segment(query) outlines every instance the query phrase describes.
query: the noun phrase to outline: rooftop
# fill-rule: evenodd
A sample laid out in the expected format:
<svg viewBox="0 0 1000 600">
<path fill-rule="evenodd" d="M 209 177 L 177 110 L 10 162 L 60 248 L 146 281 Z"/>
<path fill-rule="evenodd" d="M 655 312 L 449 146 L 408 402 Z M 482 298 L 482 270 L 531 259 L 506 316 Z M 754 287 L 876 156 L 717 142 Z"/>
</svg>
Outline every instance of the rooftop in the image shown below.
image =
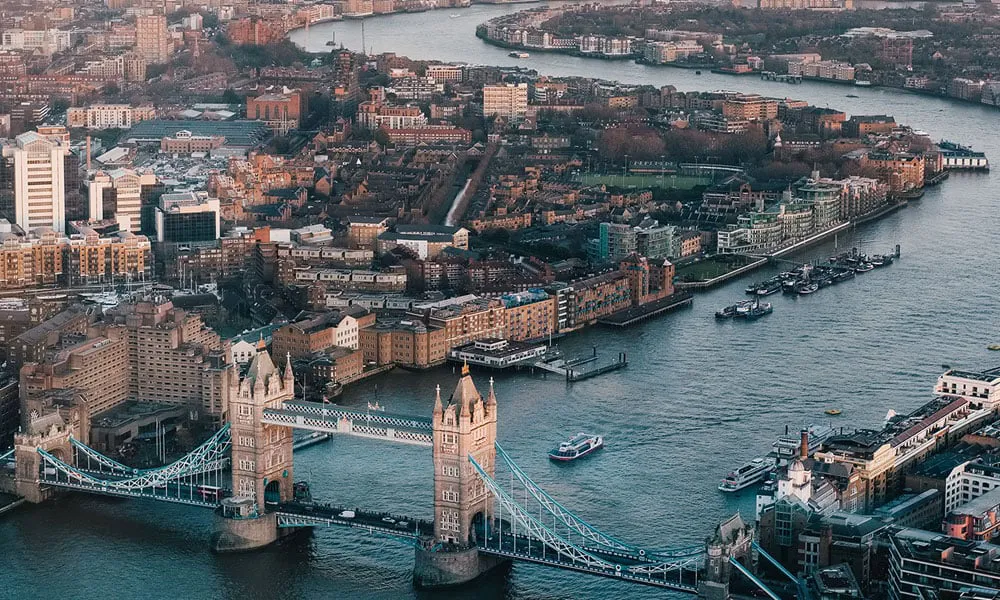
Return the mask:
<svg viewBox="0 0 1000 600">
<path fill-rule="evenodd" d="M 253 147 L 259 145 L 270 136 L 270 131 L 266 124 L 260 121 L 237 120 L 231 121 L 176 120 L 152 119 L 139 122 L 122 136 L 122 140 L 149 141 L 157 141 L 165 137 L 171 137 L 181 131 L 189 131 L 192 135 L 203 136 L 220 136 L 225 137 L 227 146 L 234 147 Z"/>
<path fill-rule="evenodd" d="M 1000 383 L 1000 367 L 993 367 L 995 368 L 986 369 L 979 371 L 951 369 L 944 373 L 943 377 L 954 377 L 980 381 L 988 383 Z"/>
<path fill-rule="evenodd" d="M 899 529 L 891 537 L 892 544 L 903 558 L 969 570 L 983 572 L 995 577 L 1000 575 L 1000 546 L 984 542 L 967 541 L 949 537 L 937 532 L 914 529 Z"/>
</svg>

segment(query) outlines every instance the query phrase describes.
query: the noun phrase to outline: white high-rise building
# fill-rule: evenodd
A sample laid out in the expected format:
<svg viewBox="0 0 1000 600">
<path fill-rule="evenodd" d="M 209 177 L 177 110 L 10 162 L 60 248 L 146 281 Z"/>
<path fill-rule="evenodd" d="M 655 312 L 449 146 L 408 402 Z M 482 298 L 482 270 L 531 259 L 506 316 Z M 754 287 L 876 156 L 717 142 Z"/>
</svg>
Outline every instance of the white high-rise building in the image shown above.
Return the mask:
<svg viewBox="0 0 1000 600">
<path fill-rule="evenodd" d="M 141 209 L 141 197 L 142 187 L 156 184 L 156 176 L 150 172 L 139 173 L 130 169 L 116 169 L 108 172 L 97 172 L 88 184 L 89 196 L 89 219 L 94 220 L 113 218 L 118 222 L 120 230 L 135 232 L 140 231 Z"/>
<path fill-rule="evenodd" d="M 42 227 L 49 227 L 58 232 L 65 232 L 65 157 L 68 151 L 68 140 L 55 136 L 48 137 L 35 132 L 28 132 L 17 136 L 14 144 L 3 148 L 3 156 L 12 163 L 15 210 L 15 220 L 18 226 L 27 231 Z"/>
</svg>

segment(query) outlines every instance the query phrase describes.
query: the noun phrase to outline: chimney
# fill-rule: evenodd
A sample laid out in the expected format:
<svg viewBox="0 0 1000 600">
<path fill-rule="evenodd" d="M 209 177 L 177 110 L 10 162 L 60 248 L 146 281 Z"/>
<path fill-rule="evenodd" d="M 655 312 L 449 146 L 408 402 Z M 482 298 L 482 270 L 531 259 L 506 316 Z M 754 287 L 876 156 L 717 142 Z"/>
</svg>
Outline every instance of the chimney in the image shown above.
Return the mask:
<svg viewBox="0 0 1000 600">
<path fill-rule="evenodd" d="M 808 458 L 809 450 L 809 436 L 808 429 L 801 429 L 800 458 L 804 460 Z"/>
<path fill-rule="evenodd" d="M 88 172 L 91 170 L 91 137 L 88 135 L 86 138 L 86 168 Z"/>
</svg>

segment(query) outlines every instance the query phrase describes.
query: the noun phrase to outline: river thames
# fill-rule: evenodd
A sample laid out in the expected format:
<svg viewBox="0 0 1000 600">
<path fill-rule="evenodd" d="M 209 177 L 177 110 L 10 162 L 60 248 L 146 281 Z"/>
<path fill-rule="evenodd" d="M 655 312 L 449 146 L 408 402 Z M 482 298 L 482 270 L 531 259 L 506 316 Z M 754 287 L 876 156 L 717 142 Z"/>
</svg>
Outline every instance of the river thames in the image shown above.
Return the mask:
<svg viewBox="0 0 1000 600">
<path fill-rule="evenodd" d="M 900 243 L 903 257 L 893 265 L 806 297 L 773 297 L 774 314 L 755 323 L 715 322 L 713 310 L 742 297 L 745 284 L 770 274 L 763 270 L 696 297 L 693 307 L 626 330 L 592 329 L 560 341 L 564 351 L 582 353 L 597 345 L 604 354 L 628 351 L 629 368 L 568 386 L 557 377 L 522 374 L 498 375 L 499 440 L 525 471 L 566 506 L 614 536 L 658 549 L 701 542 L 719 520 L 738 510 L 753 518 L 753 491 L 724 496 L 715 488 L 725 472 L 768 450 L 777 434 L 811 423 L 879 427 L 888 410 L 909 411 L 927 400 L 943 365 L 978 367 L 1000 362 L 985 346 L 1000 342 L 998 315 L 1000 175 L 956 174 L 909 207 L 838 236 L 839 247 L 884 253 Z M 254 598 L 467 599 L 665 598 L 667 592 L 519 563 L 462 590 L 419 592 L 411 586 L 412 550 L 387 541 L 337 529 L 322 530 L 259 553 L 218 556 L 208 550 L 212 518 L 208 511 L 180 506 L 69 495 L 38 507 L 23 507 L 0 518 L 0 598 Z M 371 19 L 364 27 L 368 47 L 423 59 L 526 66 L 548 75 L 579 75 L 692 90 L 730 89 L 801 99 L 858 114 L 887 114 L 934 137 L 967 143 L 1000 161 L 1000 113 L 988 108 L 886 90 L 810 83 L 795 86 L 759 80 L 537 53 L 519 61 L 473 37 L 476 24 L 517 7 L 477 6 Z M 316 500 L 427 517 L 432 515 L 431 450 L 348 438 L 297 452 L 295 478 L 310 480 Z M 375 399 L 392 412 L 429 415 L 436 383 L 449 393 L 458 378 L 449 367 L 418 374 L 399 370 L 353 388 L 339 401 L 358 408 Z M 560 466 L 546 460 L 546 451 L 569 434 L 586 430 L 604 433 L 608 448 L 587 460 Z M 311 28 L 308 47 L 322 52 L 332 33 L 349 48 L 360 48 L 360 22 L 339 22 Z M 804 260 L 829 256 L 834 251 L 834 240 L 795 257 Z M 828 407 L 844 411 L 836 420 L 823 415 Z M 489 375 L 473 372 L 482 390 Z M 305 45 L 304 30 L 292 38 Z"/>
</svg>

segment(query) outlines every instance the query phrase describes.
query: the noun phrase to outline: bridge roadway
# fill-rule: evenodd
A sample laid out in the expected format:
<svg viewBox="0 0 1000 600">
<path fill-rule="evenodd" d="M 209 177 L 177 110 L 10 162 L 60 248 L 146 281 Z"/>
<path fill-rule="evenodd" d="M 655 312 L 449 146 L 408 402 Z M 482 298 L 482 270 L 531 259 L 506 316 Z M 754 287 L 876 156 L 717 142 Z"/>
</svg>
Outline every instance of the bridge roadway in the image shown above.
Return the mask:
<svg viewBox="0 0 1000 600">
<path fill-rule="evenodd" d="M 278 505 L 274 510 L 277 516 L 279 527 L 287 528 L 295 527 L 338 526 L 349 527 L 403 540 L 414 545 L 423 537 L 433 537 L 434 531 L 433 522 L 382 512 L 373 512 L 308 502 L 289 502 Z M 343 516 L 345 511 L 354 516 Z"/>
<path fill-rule="evenodd" d="M 326 433 L 336 433 L 423 446 L 433 446 L 433 431 L 431 419 L 404 415 L 396 415 L 379 411 L 355 411 L 331 404 L 294 401 L 286 401 L 280 409 L 264 409 L 262 422 L 277 425 Z"/>
<path fill-rule="evenodd" d="M 505 530 L 494 529 L 488 538 L 479 537 L 478 548 L 481 553 L 587 573 L 604 577 L 623 580 L 695 594 L 698 587 L 698 570 L 702 565 L 703 553 L 693 553 L 690 557 L 677 559 L 674 567 L 668 566 L 659 571 L 655 562 L 648 559 L 641 560 L 616 553 L 588 547 L 584 549 L 597 558 L 615 564 L 614 568 L 604 568 L 573 562 L 571 558 L 548 547 L 538 539 L 506 530 L 508 524 L 504 523 Z M 641 573 L 629 571 L 629 567 L 646 567 L 655 572 Z M 483 533 L 481 527 L 477 533 Z"/>
<path fill-rule="evenodd" d="M 229 490 L 220 489 L 218 495 L 211 493 L 207 494 L 198 489 L 202 486 L 172 481 L 167 482 L 162 485 L 135 489 L 117 488 L 113 486 L 114 481 L 110 480 L 105 484 L 95 483 L 84 480 L 72 481 L 66 481 L 47 478 L 42 478 L 41 482 L 46 486 L 57 487 L 70 490 L 103 495 L 127 498 L 137 498 L 155 500 L 207 508 L 216 508 L 221 500 L 230 494 Z"/>
</svg>

